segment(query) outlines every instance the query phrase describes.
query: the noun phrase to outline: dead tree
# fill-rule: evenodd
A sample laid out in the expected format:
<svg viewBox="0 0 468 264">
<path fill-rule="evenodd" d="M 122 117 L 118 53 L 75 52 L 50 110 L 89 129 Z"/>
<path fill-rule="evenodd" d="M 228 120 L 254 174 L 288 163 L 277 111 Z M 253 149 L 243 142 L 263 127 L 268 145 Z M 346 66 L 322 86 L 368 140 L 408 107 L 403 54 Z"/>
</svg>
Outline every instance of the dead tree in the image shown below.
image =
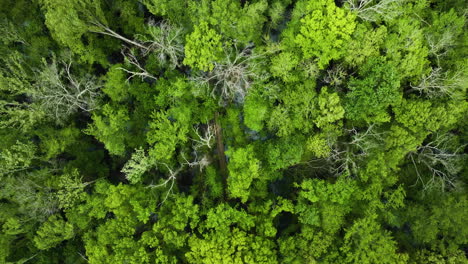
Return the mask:
<svg viewBox="0 0 468 264">
<path fill-rule="evenodd" d="M 123 50 L 121 52 L 127 62 L 134 67 L 134 70 L 130 70 L 126 68 L 120 67 L 118 69 L 122 70 L 129 74 L 129 77 L 127 78 L 127 82 L 131 80 L 132 78 L 136 77 L 140 77 L 142 81 L 146 78 L 157 80 L 158 78 L 152 74 L 147 71 L 141 64 L 137 58 L 132 50 L 131 49 L 126 52 L 127 51 Z"/>
<path fill-rule="evenodd" d="M 452 98 L 457 95 L 457 91 L 461 90 L 464 82 L 463 78 L 463 74 L 459 71 L 451 75 L 447 72 L 443 72 L 442 68 L 433 68 L 430 73 L 424 76 L 421 80 L 419 84 L 415 85 L 411 85 L 411 90 L 425 95 L 429 98 L 448 97 Z"/>
<path fill-rule="evenodd" d="M 456 177 L 457 173 L 460 171 L 464 156 L 462 151 L 466 145 L 460 146 L 455 149 L 450 149 L 449 144 L 450 139 L 449 135 L 436 135 L 434 140 L 424 145 L 420 146 L 414 151 L 410 152 L 408 156 L 414 166 L 417 178 L 414 186 L 420 182 L 422 185 L 424 191 L 425 191 L 439 185 L 443 192 L 448 187 L 455 187 Z"/>
<path fill-rule="evenodd" d="M 256 70 L 258 66 L 255 60 L 263 55 L 259 54 L 253 54 L 253 46 L 250 45 L 239 51 L 236 45 L 231 49 L 227 49 L 225 59 L 220 62 L 214 62 L 214 67 L 212 71 L 208 72 L 202 72 L 190 79 L 198 85 L 204 87 L 212 87 L 210 92 L 213 97 L 219 96 L 221 104 L 231 101 L 242 103 L 246 95 L 254 80 L 262 79 L 264 77 Z"/>
<path fill-rule="evenodd" d="M 101 88 L 100 82 L 93 76 L 88 74 L 80 76 L 73 73 L 71 68 L 72 64 L 71 59 L 58 62 L 54 57 L 51 64 L 45 62 L 43 67 L 38 73 L 35 89 L 32 95 L 33 99 L 39 103 L 46 114 L 54 119 L 58 123 L 62 123 L 71 115 L 79 111 L 90 112 L 98 108 L 98 99 L 100 95 L 99 89 Z"/>
<path fill-rule="evenodd" d="M 338 65 L 329 70 L 327 70 L 327 73 L 325 77 L 324 78 L 324 82 L 328 84 L 337 87 L 335 86 L 340 86 L 346 78 L 347 74 L 344 67 L 342 65 Z"/>
<path fill-rule="evenodd" d="M 401 12 L 399 8 L 398 8 L 400 4 L 404 2 L 404 0 L 346 0 L 345 3 L 347 3 L 350 10 L 355 12 L 359 18 L 368 21 L 374 22 L 380 19 L 390 20 L 398 16 Z"/>
<path fill-rule="evenodd" d="M 113 37 L 122 41 L 131 46 L 140 50 L 142 56 L 145 57 L 153 53 L 155 53 L 160 62 L 173 68 L 180 66 L 180 61 L 184 55 L 183 34 L 183 29 L 164 21 L 157 24 L 150 20 L 147 28 L 148 34 L 144 35 L 140 34 L 136 35 L 134 39 L 129 39 L 114 31 L 104 24 L 94 21 L 91 24 L 100 30 L 93 31 L 93 32 Z"/>
<path fill-rule="evenodd" d="M 327 144 L 330 151 L 327 157 L 313 160 L 306 162 L 309 167 L 325 171 L 335 176 L 339 176 L 345 174 L 350 176 L 356 174 L 359 167 L 359 163 L 371 154 L 373 150 L 379 148 L 380 144 L 383 140 L 382 133 L 376 131 L 376 127 L 373 123 L 364 131 L 359 131 L 355 128 L 345 130 L 345 135 L 349 137 L 351 141 L 345 142 L 338 142 L 332 138 L 327 138 Z"/>
<path fill-rule="evenodd" d="M 183 28 L 175 26 L 165 21 L 159 23 L 155 23 L 150 20 L 148 24 L 149 26 L 148 28 L 149 36 L 141 35 L 136 36 L 147 48 L 143 55 L 146 56 L 151 52 L 155 53 L 160 62 L 164 64 L 168 65 L 173 68 L 180 66 L 180 62 L 184 55 L 183 32 Z"/>
</svg>

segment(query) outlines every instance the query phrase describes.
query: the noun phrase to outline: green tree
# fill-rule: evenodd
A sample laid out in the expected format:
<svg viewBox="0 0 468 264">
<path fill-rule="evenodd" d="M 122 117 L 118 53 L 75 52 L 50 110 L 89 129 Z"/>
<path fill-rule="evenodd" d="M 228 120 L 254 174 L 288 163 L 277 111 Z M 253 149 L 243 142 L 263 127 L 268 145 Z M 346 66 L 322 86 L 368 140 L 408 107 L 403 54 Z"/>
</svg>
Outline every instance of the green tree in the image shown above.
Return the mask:
<svg viewBox="0 0 468 264">
<path fill-rule="evenodd" d="M 322 0 L 318 1 L 309 1 L 306 8 L 307 14 L 301 21 L 300 32 L 295 39 L 295 43 L 301 48 L 305 59 L 314 58 L 317 62 L 319 68 L 322 69 L 327 66 L 330 60 L 335 60 L 341 58 L 345 51 L 343 47 L 346 42 L 351 39 L 351 34 L 354 32 L 356 24 L 354 15 L 346 10 L 336 7 L 335 3 L 330 0 Z"/>
<path fill-rule="evenodd" d="M 74 235 L 73 226 L 69 223 L 65 221 L 60 217 L 56 215 L 52 215 L 54 216 L 49 217 L 47 221 L 43 223 L 39 229 L 38 228 L 37 234 L 34 240 L 36 247 L 40 249 L 48 249 L 53 247 L 65 240 L 71 239 Z"/>
<path fill-rule="evenodd" d="M 228 189 L 231 197 L 236 198 L 240 198 L 243 203 L 247 201 L 250 194 L 250 187 L 255 179 L 260 178 L 260 161 L 255 158 L 255 154 L 253 146 L 248 146 L 245 148 L 239 148 L 234 150 L 230 150 L 225 153 L 231 158 L 228 164 L 229 176 L 227 181 L 228 183 Z"/>
<path fill-rule="evenodd" d="M 388 110 L 389 106 L 394 106 L 399 104 L 402 98 L 402 92 L 400 86 L 400 79 L 397 71 L 394 65 L 381 57 L 376 57 L 368 60 L 359 70 L 359 74 L 360 78 L 351 78 L 348 84 L 350 92 L 346 94 L 346 102 L 345 106 L 347 117 L 352 120 L 363 121 L 369 123 L 377 123 L 390 121 L 390 116 Z"/>
<path fill-rule="evenodd" d="M 223 49 L 220 35 L 216 31 L 209 27 L 209 24 L 206 22 L 201 22 L 199 25 L 195 26 L 194 30 L 191 34 L 187 35 L 186 43 L 185 48 L 185 55 L 184 64 L 203 71 L 209 71 L 213 70 L 215 61 L 219 61 L 222 57 Z"/>
</svg>

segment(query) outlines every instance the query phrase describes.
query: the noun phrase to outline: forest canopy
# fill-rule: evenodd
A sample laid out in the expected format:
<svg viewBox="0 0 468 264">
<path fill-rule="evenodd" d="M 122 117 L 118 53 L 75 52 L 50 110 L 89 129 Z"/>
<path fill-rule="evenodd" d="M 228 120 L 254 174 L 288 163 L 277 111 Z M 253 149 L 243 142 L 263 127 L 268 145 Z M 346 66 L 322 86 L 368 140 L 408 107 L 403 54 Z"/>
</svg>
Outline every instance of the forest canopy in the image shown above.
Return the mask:
<svg viewBox="0 0 468 264">
<path fill-rule="evenodd" d="M 468 44 L 467 3 L 463 0 L 142 0 L 3 0 L 0 10 L 0 263 L 266 263 L 372 263 L 468 263 Z"/>
</svg>

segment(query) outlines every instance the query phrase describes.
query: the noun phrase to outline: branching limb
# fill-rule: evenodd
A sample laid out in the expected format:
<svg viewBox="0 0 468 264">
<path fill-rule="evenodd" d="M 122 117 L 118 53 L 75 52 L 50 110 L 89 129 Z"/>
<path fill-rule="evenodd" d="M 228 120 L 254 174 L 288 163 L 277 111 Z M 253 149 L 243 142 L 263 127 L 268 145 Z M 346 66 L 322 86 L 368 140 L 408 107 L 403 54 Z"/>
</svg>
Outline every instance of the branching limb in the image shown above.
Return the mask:
<svg viewBox="0 0 468 264">
<path fill-rule="evenodd" d="M 463 84 L 463 74 L 459 71 L 455 73 L 450 77 L 447 72 L 443 72 L 441 68 L 433 68 L 429 74 L 424 76 L 418 85 L 411 85 L 411 90 L 418 92 L 425 95 L 430 98 L 444 97 L 448 97 L 452 98 L 457 94 L 456 92 Z"/>
<path fill-rule="evenodd" d="M 78 111 L 90 112 L 98 108 L 97 100 L 100 96 L 99 90 L 101 85 L 96 78 L 90 75 L 78 76 L 74 75 L 71 70 L 72 65 L 71 61 L 61 61 L 57 63 L 54 57 L 52 64 L 44 64 L 44 68 L 39 72 L 38 81 L 36 84 L 36 89 L 32 95 L 34 100 L 38 101 L 47 114 L 53 116 L 56 121 L 60 123 L 70 115 Z"/>
<path fill-rule="evenodd" d="M 194 131 L 198 138 L 199 139 L 193 139 L 191 140 L 195 142 L 194 149 L 196 150 L 203 147 L 208 147 L 206 148 L 211 149 L 214 143 L 215 133 L 214 125 L 209 123 L 204 131 L 204 132 L 202 136 L 199 131 L 199 127 L 194 128 Z"/>
<path fill-rule="evenodd" d="M 262 79 L 265 76 L 260 75 L 256 70 L 259 66 L 256 60 L 264 55 L 262 54 L 253 54 L 253 46 L 248 46 L 241 50 L 240 52 L 235 44 L 234 48 L 225 50 L 226 54 L 225 59 L 221 62 L 215 62 L 213 70 L 207 73 L 202 73 L 199 75 L 191 78 L 196 84 L 208 87 L 213 87 L 210 94 L 214 97 L 220 96 L 220 102 L 230 101 L 243 102 L 246 95 L 254 80 Z"/>
<path fill-rule="evenodd" d="M 462 151 L 465 146 L 463 145 L 451 151 L 448 145 L 450 138 L 446 135 L 436 135 L 435 140 L 419 147 L 414 151 L 410 152 L 408 155 L 412 162 L 415 168 L 417 178 L 415 183 L 415 185 L 420 181 L 425 191 L 433 187 L 438 181 L 442 190 L 444 190 L 448 187 L 455 187 L 456 174 L 460 171 L 460 162 L 463 157 Z M 425 168 L 430 173 L 424 179 L 418 168 L 419 167 Z"/>
<path fill-rule="evenodd" d="M 402 13 L 399 8 L 399 6 L 404 0 L 351 0 L 347 0 L 344 2 L 348 3 L 349 8 L 357 14 L 357 16 L 366 21 L 374 22 L 381 18 L 387 20 L 393 19 Z"/>
<path fill-rule="evenodd" d="M 131 75 L 127 78 L 127 82 L 131 80 L 131 79 L 135 77 L 139 77 L 143 80 L 146 78 L 151 78 L 149 79 L 157 80 L 158 78 L 148 72 L 140 63 L 134 53 L 130 50 L 129 52 L 125 52 L 123 49 L 121 52 L 124 57 L 125 57 L 126 61 L 135 67 L 136 69 L 135 71 L 129 70 L 125 68 L 121 67 L 117 68 L 126 72 Z"/>
</svg>

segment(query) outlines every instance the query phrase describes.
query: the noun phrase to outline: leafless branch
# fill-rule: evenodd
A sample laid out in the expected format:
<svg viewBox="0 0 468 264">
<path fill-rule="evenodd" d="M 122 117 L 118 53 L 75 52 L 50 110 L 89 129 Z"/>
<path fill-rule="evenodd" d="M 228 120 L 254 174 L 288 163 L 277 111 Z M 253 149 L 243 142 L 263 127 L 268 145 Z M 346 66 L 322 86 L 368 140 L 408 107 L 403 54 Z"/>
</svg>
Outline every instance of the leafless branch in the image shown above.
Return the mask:
<svg viewBox="0 0 468 264">
<path fill-rule="evenodd" d="M 418 147 L 415 151 L 409 152 L 408 157 L 410 158 L 415 169 L 417 178 L 414 186 L 421 182 L 424 191 L 434 187 L 438 182 L 442 190 L 445 190 L 447 186 L 450 187 L 455 187 L 456 174 L 459 172 L 460 168 L 459 163 L 463 156 L 462 151 L 465 146 L 463 145 L 453 150 L 448 150 L 450 149 L 448 145 L 449 139 L 448 135 L 436 135 L 433 141 Z M 418 167 L 425 168 L 429 173 L 429 175 L 422 175 Z"/>
<path fill-rule="evenodd" d="M 254 80 L 264 78 L 254 70 L 259 66 L 254 60 L 264 55 L 260 54 L 253 54 L 253 46 L 248 46 L 239 52 L 236 44 L 233 49 L 228 49 L 224 60 L 220 62 L 215 62 L 213 70 L 211 72 L 203 73 L 197 76 L 191 78 L 196 84 L 208 87 L 213 87 L 211 94 L 213 97 L 220 96 L 220 102 L 231 101 L 243 102 L 246 95 Z"/>
<path fill-rule="evenodd" d="M 92 30 L 91 32 L 110 36 L 121 40 L 127 43 L 135 46 L 141 49 L 145 52 L 147 52 L 149 48 L 141 43 L 137 41 L 129 39 L 119 34 L 111 29 L 105 25 L 97 21 L 95 21 L 89 22 L 101 30 Z"/>
<path fill-rule="evenodd" d="M 324 82 L 334 86 L 338 86 L 342 84 L 342 83 L 345 79 L 347 75 L 347 74 L 344 67 L 342 65 L 338 65 L 329 70 L 327 70 L 327 74 L 324 78 Z"/>
<path fill-rule="evenodd" d="M 199 158 L 197 153 L 198 152 L 194 151 L 195 158 L 191 162 L 186 159 L 184 155 L 181 155 L 185 161 L 175 170 L 171 168 L 165 163 L 160 163 L 167 168 L 169 174 L 167 178 L 161 183 L 156 185 L 152 184 L 147 186 L 147 188 L 158 188 L 165 187 L 169 185 L 169 187 L 165 195 L 163 200 L 157 205 L 160 206 L 168 199 L 169 195 L 173 192 L 173 188 L 178 175 L 184 170 L 186 166 L 193 167 L 199 167 L 200 171 L 201 171 L 212 162 L 207 155 L 202 156 L 204 157 Z"/>
<path fill-rule="evenodd" d="M 379 143 L 383 140 L 382 133 L 376 131 L 376 127 L 372 123 L 365 131 L 360 132 L 355 128 L 345 130 L 345 133 L 350 136 L 351 140 L 348 142 L 337 142 L 327 137 L 327 143 L 330 150 L 331 150 L 328 156 L 324 158 L 312 160 L 308 162 L 309 165 L 327 171 L 331 174 L 337 176 L 345 174 L 350 175 L 355 175 L 358 168 L 359 162 L 370 154 L 372 150 L 379 147 Z"/>
<path fill-rule="evenodd" d="M 348 3 L 350 10 L 356 12 L 357 16 L 366 21 L 370 21 L 374 22 L 381 18 L 387 20 L 393 19 L 402 13 L 398 7 L 404 0 L 351 0 L 347 0 L 344 2 Z"/>
<path fill-rule="evenodd" d="M 44 64 L 44 68 L 40 71 L 38 81 L 36 85 L 36 89 L 33 94 L 33 99 L 37 100 L 48 115 L 53 117 L 59 124 L 70 115 L 80 110 L 86 112 L 90 112 L 98 108 L 97 100 L 100 95 L 99 90 L 101 86 L 96 78 L 90 75 L 85 75 L 82 77 L 77 77 L 71 72 L 72 61 L 62 61 L 57 63 L 54 58 L 51 64 Z M 57 68 L 62 65 L 61 69 Z"/>
<path fill-rule="evenodd" d="M 411 85 L 411 90 L 418 92 L 425 95 L 430 98 L 445 97 L 449 97 L 451 98 L 457 94 L 456 90 L 463 86 L 463 74 L 459 71 L 455 73 L 450 76 L 447 72 L 443 72 L 441 68 L 433 68 L 431 72 L 423 77 L 418 85 Z"/>
<path fill-rule="evenodd" d="M 145 77 L 146 78 L 149 78 L 155 80 L 159 79 L 158 78 L 148 72 L 140 63 L 135 55 L 133 51 L 129 50 L 131 51 L 125 52 L 123 49 L 121 52 L 124 57 L 125 57 L 126 61 L 135 67 L 136 69 L 135 71 L 129 70 L 125 68 L 121 67 L 117 68 L 126 72 L 131 75 L 127 78 L 127 82 L 133 78 L 136 77 L 140 77 L 143 81 Z"/>
<path fill-rule="evenodd" d="M 147 27 L 149 35 L 144 35 L 138 34 L 134 40 L 124 37 L 103 24 L 96 21 L 90 23 L 100 29 L 92 32 L 110 36 L 118 39 L 139 49 L 140 49 L 142 55 L 145 56 L 155 52 L 159 60 L 164 63 L 169 62 L 168 64 L 172 67 L 180 66 L 180 60 L 183 56 L 184 52 L 183 37 L 183 28 L 175 26 L 165 21 L 156 24 L 151 20 L 150 20 Z"/>
<path fill-rule="evenodd" d="M 180 61 L 183 56 L 184 52 L 183 37 L 182 38 L 183 28 L 175 26 L 165 21 L 158 23 L 154 23 L 154 21 L 150 20 L 148 26 L 149 36 L 141 35 L 137 35 L 136 38 L 141 40 L 141 42 L 148 48 L 143 52 L 143 56 L 145 56 L 152 52 L 156 53 L 159 61 L 164 63 L 168 62 L 169 65 L 174 68 L 180 66 Z"/>
<path fill-rule="evenodd" d="M 214 125 L 212 124 L 208 124 L 205 129 L 203 135 L 201 135 L 199 131 L 199 127 L 194 128 L 194 131 L 198 138 L 199 139 L 192 139 L 196 144 L 194 145 L 194 149 L 196 150 L 205 146 L 210 149 L 211 149 L 214 143 L 215 133 Z"/>
</svg>

